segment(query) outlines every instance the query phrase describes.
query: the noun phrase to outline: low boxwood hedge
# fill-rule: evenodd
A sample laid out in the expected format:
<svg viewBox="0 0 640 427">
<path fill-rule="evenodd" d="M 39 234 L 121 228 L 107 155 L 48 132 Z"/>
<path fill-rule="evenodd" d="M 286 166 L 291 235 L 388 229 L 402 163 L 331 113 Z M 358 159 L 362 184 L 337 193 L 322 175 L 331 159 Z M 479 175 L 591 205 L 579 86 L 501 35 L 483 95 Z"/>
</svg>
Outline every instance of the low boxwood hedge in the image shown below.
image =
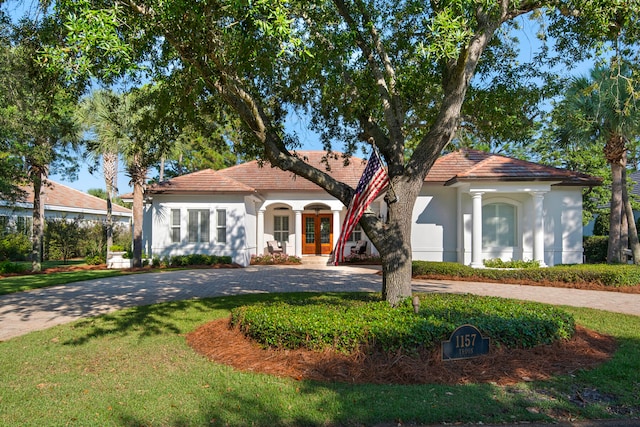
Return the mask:
<svg viewBox="0 0 640 427">
<path fill-rule="evenodd" d="M 177 267 L 200 266 L 207 266 L 225 264 L 232 264 L 232 257 L 224 255 L 194 254 L 190 254 L 186 255 L 178 255 L 160 258 L 155 256 L 152 260 L 152 267 Z"/>
<path fill-rule="evenodd" d="M 596 264 L 564 265 L 545 268 L 513 269 L 477 269 L 457 263 L 444 262 L 414 261 L 412 265 L 412 277 L 435 278 L 451 277 L 450 278 L 486 280 L 506 282 L 510 281 L 527 282 L 560 282 L 570 284 L 592 284 L 609 287 L 615 287 L 636 286 L 640 284 L 640 270 L 637 266 L 624 264 L 611 265 L 605 264 Z"/>
<path fill-rule="evenodd" d="M 231 322 L 248 336 L 267 347 L 290 349 L 303 348 L 318 350 L 329 348 L 346 353 L 359 349 L 378 349 L 386 351 L 404 350 L 410 352 L 420 349 L 434 349 L 458 327 L 465 324 L 472 324 L 480 329 L 484 336 L 492 339 L 494 345 L 503 345 L 509 348 L 529 348 L 572 336 L 575 327 L 573 317 L 556 307 L 543 304 L 469 295 L 428 294 L 420 295 L 421 307 L 418 314 L 414 313 L 411 300 L 407 300 L 399 307 L 393 308 L 385 301 L 370 295 L 353 294 L 312 296 L 301 299 L 258 304 L 239 307 L 232 311 Z"/>
</svg>

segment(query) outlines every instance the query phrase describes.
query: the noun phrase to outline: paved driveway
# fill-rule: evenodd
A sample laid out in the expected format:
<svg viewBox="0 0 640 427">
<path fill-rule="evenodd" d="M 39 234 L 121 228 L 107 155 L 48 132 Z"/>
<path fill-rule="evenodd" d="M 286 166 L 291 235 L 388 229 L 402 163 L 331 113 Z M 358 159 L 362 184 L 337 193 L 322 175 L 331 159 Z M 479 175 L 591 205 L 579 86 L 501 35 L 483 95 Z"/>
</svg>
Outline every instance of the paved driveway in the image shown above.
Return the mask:
<svg viewBox="0 0 640 427">
<path fill-rule="evenodd" d="M 110 312 L 124 308 L 161 302 L 218 296 L 270 292 L 311 291 L 318 292 L 341 291 L 381 291 L 381 277 L 376 268 L 309 266 L 252 266 L 244 269 L 209 269 L 148 273 L 100 279 L 0 296 L 0 341 L 82 318 Z M 413 281 L 413 291 L 470 293 L 500 296 L 560 304 L 598 308 L 611 311 L 640 315 L 640 295 L 527 286 L 444 281 Z"/>
</svg>

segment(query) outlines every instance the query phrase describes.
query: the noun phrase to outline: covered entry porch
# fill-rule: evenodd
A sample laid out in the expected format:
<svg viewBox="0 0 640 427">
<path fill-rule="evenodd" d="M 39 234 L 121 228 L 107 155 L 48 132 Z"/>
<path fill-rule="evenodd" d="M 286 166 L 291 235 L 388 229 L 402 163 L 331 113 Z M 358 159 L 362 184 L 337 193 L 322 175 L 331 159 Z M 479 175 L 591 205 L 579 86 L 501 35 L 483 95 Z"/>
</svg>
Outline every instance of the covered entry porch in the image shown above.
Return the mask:
<svg viewBox="0 0 640 427">
<path fill-rule="evenodd" d="M 301 257 L 308 255 L 318 256 L 331 254 L 341 230 L 341 214 L 344 208 L 342 204 L 336 201 L 326 201 L 279 201 L 266 203 L 257 210 L 257 244 L 258 252 L 262 254 L 269 254 L 267 242 L 272 241 L 278 242 L 284 253 Z"/>
</svg>

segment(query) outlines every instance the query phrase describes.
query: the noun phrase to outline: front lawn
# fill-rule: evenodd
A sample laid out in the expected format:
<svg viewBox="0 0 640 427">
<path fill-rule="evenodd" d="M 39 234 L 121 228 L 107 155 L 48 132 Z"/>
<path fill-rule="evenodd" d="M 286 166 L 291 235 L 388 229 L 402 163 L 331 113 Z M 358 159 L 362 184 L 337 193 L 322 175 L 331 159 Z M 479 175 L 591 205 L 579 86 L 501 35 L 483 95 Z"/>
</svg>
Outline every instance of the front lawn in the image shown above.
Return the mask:
<svg viewBox="0 0 640 427">
<path fill-rule="evenodd" d="M 68 271 L 49 273 L 45 272 L 36 274 L 31 274 L 5 277 L 0 280 L 0 295 L 46 287 L 61 285 L 80 281 L 104 278 L 125 274 L 125 272 L 120 270 L 84 270 Z"/>
<path fill-rule="evenodd" d="M 33 333 L 0 343 L 0 425 L 38 426 L 42 425 L 115 426 L 129 425 L 298 426 L 327 426 L 457 422 L 492 423 L 535 421 L 553 422 L 558 419 L 637 417 L 640 410 L 640 317 L 609 313 L 588 309 L 562 308 L 574 316 L 576 323 L 616 337 L 621 346 L 612 360 L 591 371 L 583 371 L 541 382 L 526 382 L 513 386 L 467 384 L 458 386 L 424 385 L 357 385 L 303 381 L 235 370 L 206 360 L 185 343 L 185 334 L 214 319 L 228 316 L 234 307 L 262 302 L 273 302 L 289 297 L 285 294 L 260 294 L 176 302 L 134 308 Z"/>
</svg>

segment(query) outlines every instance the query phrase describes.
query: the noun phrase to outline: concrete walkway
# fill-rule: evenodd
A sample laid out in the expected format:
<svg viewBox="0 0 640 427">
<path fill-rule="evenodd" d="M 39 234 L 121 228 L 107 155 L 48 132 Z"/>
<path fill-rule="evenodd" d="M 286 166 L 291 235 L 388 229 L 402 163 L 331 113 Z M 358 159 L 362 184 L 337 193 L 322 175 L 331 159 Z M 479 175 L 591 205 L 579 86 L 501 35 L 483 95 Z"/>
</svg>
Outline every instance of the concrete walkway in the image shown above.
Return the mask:
<svg viewBox="0 0 640 427">
<path fill-rule="evenodd" d="M 0 296 L 0 341 L 82 318 L 98 315 L 129 307 L 178 300 L 253 293 L 303 291 L 323 292 L 338 291 L 360 291 L 375 292 L 381 290 L 381 276 L 377 274 L 378 268 L 350 267 L 329 267 L 318 265 L 304 266 L 252 266 L 242 269 L 210 269 L 147 273 L 93 280 Z M 589 307 L 640 316 L 640 295 L 606 292 L 528 286 L 447 281 L 413 281 L 413 290 L 423 292 L 468 293 L 507 297 L 563 305 Z"/>
</svg>

